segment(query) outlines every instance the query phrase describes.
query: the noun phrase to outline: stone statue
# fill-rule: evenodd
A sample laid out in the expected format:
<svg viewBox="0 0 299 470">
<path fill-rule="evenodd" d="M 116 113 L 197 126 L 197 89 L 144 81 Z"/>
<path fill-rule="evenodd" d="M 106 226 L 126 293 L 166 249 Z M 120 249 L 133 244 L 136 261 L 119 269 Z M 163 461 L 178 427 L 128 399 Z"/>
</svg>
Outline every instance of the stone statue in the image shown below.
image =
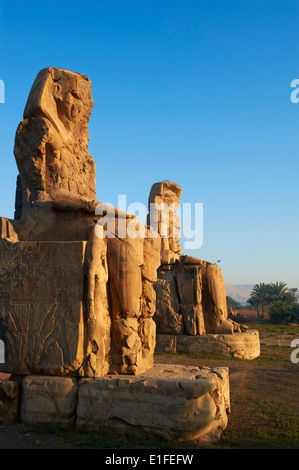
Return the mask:
<svg viewBox="0 0 299 470">
<path fill-rule="evenodd" d="M 24 113 L 24 118 L 17 129 L 14 152 L 24 190 L 22 196 L 22 206 L 23 210 L 35 204 L 52 202 L 58 189 L 63 189 L 75 194 L 96 200 L 95 175 L 95 162 L 88 152 L 88 124 L 93 106 L 90 80 L 84 75 L 54 68 L 46 68 L 39 73 L 31 89 Z"/>
<path fill-rule="evenodd" d="M 180 241 L 180 220 L 175 211 L 180 202 L 181 188 L 172 182 L 158 183 L 152 187 L 149 201 L 174 207 L 167 222 L 155 212 L 153 228 L 150 217 L 146 225 L 141 224 L 137 217 L 99 202 L 96 194 L 95 163 L 88 150 L 88 124 L 93 105 L 90 81 L 85 75 L 49 66 L 38 74 L 30 92 L 23 118 L 16 132 L 14 153 L 19 172 L 17 179 L 14 219 L 0 218 L 0 371 L 12 374 L 8 380 L 0 381 L 0 421 L 18 420 L 27 425 L 54 424 L 81 429 L 108 429 L 126 432 L 135 428 L 145 433 L 184 440 L 217 439 L 227 424 L 227 413 L 230 408 L 228 368 L 208 369 L 152 364 L 158 333 L 165 332 L 189 339 L 207 338 L 209 332 L 234 333 L 242 328 L 227 318 L 225 290 L 221 271 L 216 265 L 181 254 Z M 117 373 L 124 377 L 115 379 Z"/>
<path fill-rule="evenodd" d="M 159 264 L 160 238 L 150 239 L 146 236 L 131 237 L 126 233 L 122 238 L 118 237 L 118 223 L 111 234 L 108 228 L 100 239 L 96 233 L 106 228 L 107 216 L 113 215 L 127 227 L 134 217 L 109 207 L 96 216 L 99 203 L 96 198 L 95 163 L 88 151 L 88 124 L 93 106 L 90 80 L 81 74 L 50 67 L 39 72 L 31 89 L 22 121 L 17 128 L 14 151 L 19 173 L 17 181 L 15 220 L 0 218 L 0 265 L 2 302 L 7 308 L 1 309 L 0 326 L 0 338 L 5 341 L 6 361 L 0 370 L 22 375 L 27 374 L 101 376 L 108 373 L 135 374 L 145 371 L 153 365 L 156 331 L 154 319 L 156 294 L 154 288 Z"/>
</svg>

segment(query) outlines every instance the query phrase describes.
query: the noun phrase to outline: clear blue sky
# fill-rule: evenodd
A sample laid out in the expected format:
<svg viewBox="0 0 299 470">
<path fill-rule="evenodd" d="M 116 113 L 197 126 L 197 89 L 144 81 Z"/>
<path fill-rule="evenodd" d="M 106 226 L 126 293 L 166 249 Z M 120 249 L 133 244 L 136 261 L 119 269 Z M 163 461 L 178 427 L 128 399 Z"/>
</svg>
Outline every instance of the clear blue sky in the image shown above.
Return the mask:
<svg viewBox="0 0 299 470">
<path fill-rule="evenodd" d="M 214 262 L 220 259 L 225 281 L 229 284 L 284 281 L 291 287 L 299 286 L 299 213 L 298 194 L 299 106 L 290 102 L 291 81 L 299 77 L 299 2 L 294 0 L 221 0 L 120 0 L 76 1 L 8 0 L 0 2 L 0 41 L 1 59 L 0 78 L 5 82 L 6 102 L 0 105 L 0 215 L 13 218 L 17 170 L 13 154 L 14 135 L 23 112 L 30 88 L 39 70 L 47 66 L 56 66 L 86 74 L 92 80 L 95 105 L 90 122 L 90 152 L 97 164 L 97 199 L 117 205 L 117 194 L 126 194 L 128 203 L 138 201 L 146 204 L 151 184 L 168 178 L 183 187 L 182 202 L 201 202 L 204 206 L 204 241 L 202 247 L 187 254 Z"/>
</svg>

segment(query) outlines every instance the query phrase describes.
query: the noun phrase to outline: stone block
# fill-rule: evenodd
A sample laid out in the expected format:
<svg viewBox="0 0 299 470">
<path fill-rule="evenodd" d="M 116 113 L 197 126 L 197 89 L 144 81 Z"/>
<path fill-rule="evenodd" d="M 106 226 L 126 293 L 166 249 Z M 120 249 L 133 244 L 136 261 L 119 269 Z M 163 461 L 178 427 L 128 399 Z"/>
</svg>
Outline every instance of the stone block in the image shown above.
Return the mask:
<svg viewBox="0 0 299 470">
<path fill-rule="evenodd" d="M 4 379 L 0 379 L 0 425 L 5 425 L 17 422 L 19 419 L 19 396 L 20 386 L 19 381 L 9 377 Z"/>
<path fill-rule="evenodd" d="M 135 377 L 129 376 L 118 377 L 110 376 L 94 379 L 80 379 L 79 385 L 76 428 L 83 430 L 95 430 L 108 429 L 120 432 L 143 432 L 150 435 L 161 436 L 167 439 L 178 439 L 186 441 L 195 439 L 201 441 L 214 441 L 219 439 L 222 432 L 227 425 L 227 417 L 230 407 L 228 372 L 228 368 L 217 368 L 213 369 L 174 365 L 156 365 L 145 373 Z"/>
<path fill-rule="evenodd" d="M 22 387 L 20 417 L 22 423 L 32 426 L 45 426 L 54 425 L 65 428 L 72 427 L 76 419 L 76 412 L 78 385 L 76 378 L 66 377 L 27 376 L 23 378 Z"/>
<path fill-rule="evenodd" d="M 209 334 L 193 336 L 185 335 L 177 335 L 157 334 L 157 351 L 164 352 L 181 352 L 191 354 L 206 356 L 210 355 L 213 356 L 232 357 L 250 360 L 257 358 L 260 354 L 260 343 L 258 330 L 247 330 L 246 332 L 230 334 Z"/>
<path fill-rule="evenodd" d="M 178 336 L 174 335 L 161 334 L 157 334 L 156 341 L 156 351 L 161 352 L 169 352 L 176 353 L 177 351 L 177 340 Z"/>
</svg>

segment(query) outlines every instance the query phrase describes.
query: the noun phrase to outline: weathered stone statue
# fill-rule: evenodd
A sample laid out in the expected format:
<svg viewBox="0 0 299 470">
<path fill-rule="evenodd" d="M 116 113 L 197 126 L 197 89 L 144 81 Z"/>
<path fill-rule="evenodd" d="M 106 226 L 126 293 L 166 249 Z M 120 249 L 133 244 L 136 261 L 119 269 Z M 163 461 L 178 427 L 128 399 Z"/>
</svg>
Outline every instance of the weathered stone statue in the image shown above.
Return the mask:
<svg viewBox="0 0 299 470">
<path fill-rule="evenodd" d="M 25 108 L 23 121 L 19 125 L 16 135 L 14 152 L 20 175 L 23 189 L 22 200 L 22 210 L 26 210 L 34 205 L 41 205 L 54 200 L 56 193 L 60 188 L 92 200 L 96 200 L 95 175 L 95 162 L 88 152 L 88 123 L 93 107 L 93 103 L 90 80 L 84 75 L 54 68 L 46 68 L 39 73 L 33 85 Z"/>
<path fill-rule="evenodd" d="M 169 220 L 169 233 L 166 237 L 167 223 L 157 215 L 156 231 L 150 224 L 142 225 L 136 217 L 99 202 L 96 195 L 95 164 L 88 151 L 88 124 L 93 106 L 90 80 L 81 74 L 50 67 L 41 71 L 34 82 L 25 108 L 24 117 L 17 130 L 14 151 L 19 173 L 17 180 L 15 212 L 15 219 L 0 218 L 0 339 L 5 351 L 5 362 L 0 361 L 0 371 L 12 374 L 7 380 L 0 379 L 0 424 L 18 421 L 31 426 L 46 425 L 102 430 L 106 428 L 123 432 L 137 431 L 174 439 L 212 441 L 219 438 L 226 426 L 230 407 L 228 368 L 207 369 L 202 367 L 153 364 L 156 336 L 155 316 L 159 330 L 194 338 L 205 337 L 208 331 L 232 332 L 240 327 L 227 319 L 224 287 L 221 272 L 217 266 L 181 254 L 179 229 L 180 221 L 174 211 Z M 178 204 L 182 188 L 172 183 L 164 182 L 153 186 L 149 201 Z"/>
<path fill-rule="evenodd" d="M 160 238 L 134 237 L 126 235 L 119 239 L 116 224 L 114 237 L 108 227 L 104 236 L 98 237 L 98 229 L 106 229 L 109 210 L 127 227 L 134 216 L 110 208 L 96 216 L 97 201 L 95 179 L 95 163 L 88 151 L 88 124 L 93 106 L 90 81 L 85 75 L 55 68 L 46 68 L 39 73 L 32 87 L 24 112 L 24 118 L 17 129 L 14 152 L 19 172 L 17 184 L 15 220 L 0 218 L 0 293 L 0 338 L 5 342 L 6 360 L 0 370 L 22 375 L 27 374 L 101 376 L 109 373 L 136 374 L 152 367 L 156 333 L 153 317 L 155 310 L 155 291 L 153 287 L 159 262 Z"/>
</svg>

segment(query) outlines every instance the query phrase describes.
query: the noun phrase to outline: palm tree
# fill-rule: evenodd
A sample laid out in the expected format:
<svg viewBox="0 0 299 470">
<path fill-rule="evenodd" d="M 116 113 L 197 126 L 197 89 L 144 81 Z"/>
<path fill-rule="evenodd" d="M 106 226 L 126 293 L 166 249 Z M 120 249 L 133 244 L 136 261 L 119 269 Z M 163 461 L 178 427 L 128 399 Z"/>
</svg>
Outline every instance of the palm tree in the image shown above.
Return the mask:
<svg viewBox="0 0 299 470">
<path fill-rule="evenodd" d="M 269 303 L 273 304 L 275 302 L 279 301 L 286 302 L 290 302 L 294 301 L 294 293 L 288 289 L 287 284 L 282 282 L 275 282 L 277 283 L 272 283 L 268 285 L 268 293 Z"/>
<path fill-rule="evenodd" d="M 297 303 L 299 299 L 299 293 L 298 288 L 290 288 L 289 291 L 293 296 L 293 299 L 295 303 Z"/>
<path fill-rule="evenodd" d="M 259 283 L 254 285 L 249 299 L 246 301 L 251 304 L 256 308 L 259 317 L 260 316 L 263 318 L 267 306 L 269 302 L 269 289 L 267 284 L 263 283 Z"/>
</svg>

